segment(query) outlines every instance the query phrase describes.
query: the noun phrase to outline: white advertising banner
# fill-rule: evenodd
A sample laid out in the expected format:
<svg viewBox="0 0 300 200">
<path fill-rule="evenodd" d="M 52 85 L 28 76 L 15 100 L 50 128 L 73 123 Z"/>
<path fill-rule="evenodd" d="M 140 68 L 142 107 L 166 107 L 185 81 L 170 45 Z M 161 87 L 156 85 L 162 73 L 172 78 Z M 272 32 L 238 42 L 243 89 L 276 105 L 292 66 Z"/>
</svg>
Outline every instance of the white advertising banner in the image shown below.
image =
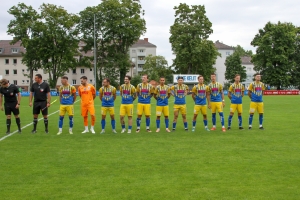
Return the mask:
<svg viewBox="0 0 300 200">
<path fill-rule="evenodd" d="M 189 84 L 187 83 L 195 84 L 193 83 L 198 83 L 198 79 L 197 81 L 199 75 L 189 74 L 174 74 L 173 77 L 173 83 L 177 83 L 177 80 L 179 76 L 182 76 L 184 79 L 184 83 Z"/>
</svg>

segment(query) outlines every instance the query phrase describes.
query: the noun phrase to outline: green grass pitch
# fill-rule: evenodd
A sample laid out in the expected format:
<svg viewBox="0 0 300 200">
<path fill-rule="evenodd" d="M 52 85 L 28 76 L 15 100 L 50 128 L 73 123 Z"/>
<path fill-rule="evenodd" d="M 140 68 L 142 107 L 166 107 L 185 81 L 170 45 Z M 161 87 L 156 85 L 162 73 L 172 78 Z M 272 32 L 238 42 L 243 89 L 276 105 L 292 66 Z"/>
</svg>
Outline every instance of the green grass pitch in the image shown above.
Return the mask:
<svg viewBox="0 0 300 200">
<path fill-rule="evenodd" d="M 203 127 L 202 116 L 198 117 L 196 132 L 191 132 L 193 109 L 194 105 L 190 95 L 187 99 L 189 132 L 185 132 L 183 127 L 182 118 L 179 117 L 176 132 L 168 133 L 164 131 L 164 120 L 161 121 L 161 133 L 155 133 L 155 102 L 152 98 L 151 133 L 146 133 L 144 116 L 142 120 L 142 129 L 140 133 L 135 133 L 136 125 L 134 116 L 133 134 L 120 134 L 121 129 L 119 119 L 120 96 L 116 101 L 117 134 L 111 134 L 110 120 L 108 117 L 105 135 L 100 135 L 100 101 L 98 96 L 95 103 L 97 122 L 95 128 L 96 134 L 80 134 L 83 130 L 83 120 L 80 115 L 79 102 L 75 103 L 74 134 L 68 135 L 68 118 L 65 116 L 63 134 L 57 137 L 58 125 L 58 113 L 49 116 L 49 134 L 44 134 L 43 121 L 39 121 L 37 134 L 31 134 L 32 125 L 24 129 L 21 135 L 17 133 L 0 141 L 0 199 L 140 199 L 269 199 L 299 199 L 300 193 L 300 134 L 299 127 L 300 121 L 299 96 L 265 96 L 264 132 L 258 129 L 258 114 L 254 116 L 253 130 L 238 130 L 237 114 L 233 119 L 232 130 L 222 133 L 219 118 L 217 122 L 217 131 L 205 132 Z M 23 97 L 21 104 L 21 121 L 23 126 L 32 122 L 32 109 L 28 105 L 28 98 Z M 249 97 L 244 97 L 243 127 L 248 128 Z M 1 126 L 0 138 L 5 137 L 5 112 L 1 112 L 0 122 Z M 227 126 L 229 110 L 229 99 L 226 99 L 225 120 Z M 57 101 L 48 111 L 52 113 L 58 110 L 59 105 Z M 12 118 L 12 130 L 16 130 L 15 120 Z M 211 114 L 208 110 L 209 127 L 211 127 Z M 173 118 L 171 111 L 170 126 Z"/>
</svg>

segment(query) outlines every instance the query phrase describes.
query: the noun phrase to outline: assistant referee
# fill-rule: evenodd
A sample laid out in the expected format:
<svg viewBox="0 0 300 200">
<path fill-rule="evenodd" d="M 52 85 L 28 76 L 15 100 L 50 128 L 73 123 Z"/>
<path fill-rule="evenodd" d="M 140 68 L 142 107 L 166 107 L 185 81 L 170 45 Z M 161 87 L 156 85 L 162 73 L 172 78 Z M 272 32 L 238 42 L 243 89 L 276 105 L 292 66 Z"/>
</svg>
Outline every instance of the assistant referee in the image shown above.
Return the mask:
<svg viewBox="0 0 300 200">
<path fill-rule="evenodd" d="M 7 79 L 2 79 L 0 82 L 1 82 L 0 95 L 0 110 L 4 111 L 3 110 L 2 104 L 3 100 L 3 95 L 4 97 L 4 107 L 6 118 L 6 122 L 7 130 L 6 134 L 10 134 L 11 118 L 11 113 L 13 113 L 15 117 L 17 126 L 18 126 L 18 132 L 21 133 L 20 121 L 19 114 L 19 109 L 21 97 L 18 87 L 13 84 L 10 84 Z"/>
<path fill-rule="evenodd" d="M 36 74 L 35 77 L 35 83 L 32 84 L 30 91 L 29 105 L 31 108 L 32 104 L 32 100 L 34 96 L 33 111 L 33 127 L 32 133 L 36 133 L 36 129 L 38 121 L 38 116 L 41 110 L 44 119 L 45 131 L 45 133 L 48 133 L 48 107 L 50 107 L 50 103 L 51 99 L 50 90 L 48 83 L 42 81 L 42 75 L 40 74 Z"/>
</svg>

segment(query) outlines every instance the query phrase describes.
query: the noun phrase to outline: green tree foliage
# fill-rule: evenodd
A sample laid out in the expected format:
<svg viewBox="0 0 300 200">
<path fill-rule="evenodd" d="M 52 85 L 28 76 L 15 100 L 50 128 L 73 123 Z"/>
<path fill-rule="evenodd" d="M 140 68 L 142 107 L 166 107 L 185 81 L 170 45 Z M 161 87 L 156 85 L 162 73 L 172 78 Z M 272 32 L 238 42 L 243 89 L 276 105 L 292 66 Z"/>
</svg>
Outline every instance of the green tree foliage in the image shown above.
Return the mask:
<svg viewBox="0 0 300 200">
<path fill-rule="evenodd" d="M 253 54 L 252 50 L 246 50 L 242 47 L 239 45 L 235 46 L 237 47 L 232 47 L 235 49 L 235 53 L 239 54 L 239 56 L 252 56 Z"/>
<path fill-rule="evenodd" d="M 140 83 L 142 82 L 142 77 L 139 75 L 132 77 L 131 84 L 135 86 L 135 87 Z"/>
<path fill-rule="evenodd" d="M 246 67 L 241 65 L 243 64 L 242 63 L 240 55 L 238 52 L 234 52 L 233 54 L 227 57 L 225 63 L 226 69 L 225 74 L 225 78 L 229 83 L 233 83 L 235 78 L 236 73 L 237 74 L 240 74 L 240 81 L 243 82 L 246 80 L 247 76 L 246 71 Z"/>
<path fill-rule="evenodd" d="M 80 20 L 79 29 L 83 34 L 83 39 L 86 44 L 84 51 L 91 50 L 94 45 L 93 42 L 94 38 L 93 34 L 94 30 L 94 13 L 96 17 L 96 26 L 95 26 L 97 45 L 97 72 L 100 76 L 100 81 L 102 80 L 102 76 L 108 76 L 112 79 L 116 79 L 120 76 L 120 82 L 123 83 L 124 78 L 131 65 L 128 53 L 129 47 L 133 45 L 146 30 L 146 22 L 142 17 L 144 14 L 139 0 L 106 0 L 94 7 L 88 7 L 80 13 Z"/>
<path fill-rule="evenodd" d="M 299 89 L 300 89 L 300 27 L 297 27 L 296 32 L 296 50 L 294 54 L 294 57 L 295 65 L 291 72 L 291 84 Z"/>
<path fill-rule="evenodd" d="M 204 76 L 205 79 L 209 79 L 210 74 L 216 70 L 213 67 L 218 56 L 220 56 L 213 42 L 207 39 L 213 32 L 212 28 L 212 24 L 209 20 L 206 15 L 205 7 L 201 5 L 194 5 L 190 6 L 184 3 L 180 3 L 180 5 L 174 7 L 175 13 L 175 20 L 174 24 L 170 27 L 170 31 L 171 35 L 169 39 L 172 46 L 172 49 L 176 57 L 174 60 L 173 66 L 175 66 L 176 73 L 200 74 Z"/>
<path fill-rule="evenodd" d="M 150 80 L 160 81 L 159 80 L 159 78 L 163 76 L 164 77 L 167 79 L 171 74 L 171 78 L 173 73 L 173 72 L 169 66 L 167 61 L 163 56 L 157 55 L 159 56 L 148 55 L 145 59 L 145 66 L 144 64 L 142 73 L 148 75 Z"/>
<path fill-rule="evenodd" d="M 27 52 L 25 53 L 23 62 L 27 65 L 29 69 L 38 68 L 44 69 L 49 75 L 49 83 L 52 88 L 56 87 L 57 81 L 60 76 L 64 75 L 67 70 L 76 66 L 78 63 L 74 56 L 79 55 L 77 50 L 78 48 L 78 35 L 79 33 L 75 28 L 78 22 L 78 18 L 75 14 L 70 14 L 62 7 L 51 4 L 42 4 L 40 7 L 40 13 L 34 10 L 33 8 L 22 3 L 20 3 L 16 6 L 11 7 L 8 12 L 13 15 L 15 19 L 11 20 L 7 32 L 11 35 L 15 36 L 13 43 L 19 40 L 21 40 Z"/>
<path fill-rule="evenodd" d="M 295 53 L 297 49 L 297 45 L 296 41 L 297 35 L 297 29 L 293 24 L 289 23 L 283 23 L 279 22 L 275 24 L 268 22 L 263 29 L 260 29 L 258 35 L 257 33 L 251 43 L 255 47 L 257 47 L 256 54 L 252 56 L 252 61 L 255 65 L 254 70 L 260 72 L 262 75 L 262 81 L 269 85 L 274 86 L 278 89 L 282 87 L 287 87 L 292 84 L 291 79 L 291 73 L 295 66 Z"/>
</svg>

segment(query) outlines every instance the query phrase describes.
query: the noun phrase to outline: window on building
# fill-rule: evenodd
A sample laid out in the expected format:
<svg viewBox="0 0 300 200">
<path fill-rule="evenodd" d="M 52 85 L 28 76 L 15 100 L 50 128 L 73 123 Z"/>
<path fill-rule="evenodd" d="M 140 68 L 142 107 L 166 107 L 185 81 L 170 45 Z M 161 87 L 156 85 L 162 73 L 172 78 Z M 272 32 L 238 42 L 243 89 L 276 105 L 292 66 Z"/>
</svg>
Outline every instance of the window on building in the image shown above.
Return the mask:
<svg viewBox="0 0 300 200">
<path fill-rule="evenodd" d="M 25 81 L 26 80 L 22 80 L 23 84 Z"/>
<path fill-rule="evenodd" d="M 84 74 L 85 70 L 83 69 L 81 69 L 81 74 Z"/>
<path fill-rule="evenodd" d="M 9 70 L 5 70 L 5 74 L 8 75 L 9 75 Z"/>
<path fill-rule="evenodd" d="M 17 75 L 17 70 L 15 68 L 13 71 L 14 76 L 15 75 Z"/>
<path fill-rule="evenodd" d="M 76 85 L 76 79 L 73 79 L 72 82 L 73 85 Z"/>
<path fill-rule="evenodd" d="M 94 80 L 90 79 L 90 83 L 94 82 L 92 81 Z"/>
<path fill-rule="evenodd" d="M 134 57 L 132 57 L 132 62 L 135 63 L 136 62 L 136 58 Z"/>
<path fill-rule="evenodd" d="M 27 80 L 27 83 L 29 83 L 29 80 Z"/>
<path fill-rule="evenodd" d="M 143 65 L 138 65 L 138 68 L 143 68 Z"/>
<path fill-rule="evenodd" d="M 5 64 L 9 64 L 9 59 L 5 59 Z"/>
<path fill-rule="evenodd" d="M 13 80 L 13 84 L 16 85 L 17 85 L 17 80 Z"/>
<path fill-rule="evenodd" d="M 4 51 L 3 48 L 0 48 L 0 54 Z"/>
<path fill-rule="evenodd" d="M 74 74 L 76 74 L 76 69 L 73 69 L 72 72 Z"/>
<path fill-rule="evenodd" d="M 47 83 L 47 80 L 43 80 L 43 82 Z"/>
<path fill-rule="evenodd" d="M 17 59 L 13 59 L 13 64 L 17 64 Z"/>
<path fill-rule="evenodd" d="M 251 71 L 251 67 L 248 67 L 247 70 L 250 71 Z"/>
<path fill-rule="evenodd" d="M 232 54 L 230 52 L 226 52 L 226 56 L 230 56 Z"/>
<path fill-rule="evenodd" d="M 93 71 L 92 67 L 91 69 L 90 67 L 90 71 Z"/>
<path fill-rule="evenodd" d="M 17 48 L 12 48 L 12 53 L 18 53 L 19 49 Z"/>
<path fill-rule="evenodd" d="M 142 49 L 140 49 L 139 52 L 142 53 L 145 51 Z"/>
<path fill-rule="evenodd" d="M 139 60 L 144 60 L 146 58 L 143 56 L 138 57 Z"/>
<path fill-rule="evenodd" d="M 136 53 L 136 50 L 132 50 L 132 53 Z"/>
<path fill-rule="evenodd" d="M 22 72 L 25 72 L 25 69 L 22 69 Z"/>
</svg>

